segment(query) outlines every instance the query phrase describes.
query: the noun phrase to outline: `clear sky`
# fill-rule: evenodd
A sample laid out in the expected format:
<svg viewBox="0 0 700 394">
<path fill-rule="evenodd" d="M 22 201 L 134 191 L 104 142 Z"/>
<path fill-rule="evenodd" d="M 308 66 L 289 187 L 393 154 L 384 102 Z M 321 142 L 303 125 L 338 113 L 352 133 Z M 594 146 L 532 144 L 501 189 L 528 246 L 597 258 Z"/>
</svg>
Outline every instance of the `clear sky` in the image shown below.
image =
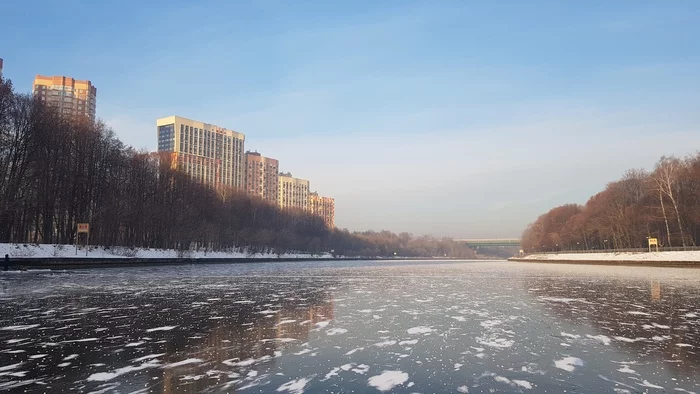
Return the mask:
<svg viewBox="0 0 700 394">
<path fill-rule="evenodd" d="M 689 155 L 700 148 L 700 2 L 696 1 L 300 1 L 45 1 L 4 1 L 0 7 L 0 57 L 5 59 L 5 76 L 13 80 L 18 90 L 29 92 L 34 74 L 64 75 L 91 80 L 98 89 L 97 112 L 127 144 L 151 150 L 156 148 L 155 118 L 177 114 L 246 133 L 246 148 L 280 160 L 281 169 L 310 180 L 312 189 L 336 198 L 336 225 L 352 229 L 384 229 L 460 237 L 517 237 L 528 223 L 553 206 L 568 202 L 582 203 L 629 168 L 651 168 L 661 155 Z"/>
</svg>

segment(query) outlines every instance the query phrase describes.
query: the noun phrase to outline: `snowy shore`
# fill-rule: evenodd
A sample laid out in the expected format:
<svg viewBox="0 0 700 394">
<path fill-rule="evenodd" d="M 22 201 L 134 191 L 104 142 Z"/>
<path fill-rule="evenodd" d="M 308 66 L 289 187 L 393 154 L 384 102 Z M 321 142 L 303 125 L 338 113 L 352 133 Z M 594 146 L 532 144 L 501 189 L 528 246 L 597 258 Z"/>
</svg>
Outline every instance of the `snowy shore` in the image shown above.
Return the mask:
<svg viewBox="0 0 700 394">
<path fill-rule="evenodd" d="M 641 263 L 646 262 L 696 262 L 700 263 L 700 251 L 667 251 L 663 252 L 616 252 L 600 253 L 577 253 L 533 254 L 521 257 L 513 258 L 514 261 L 533 261 L 566 262 L 570 261 L 601 262 L 637 262 Z"/>
<path fill-rule="evenodd" d="M 75 245 L 29 244 L 22 244 L 0 243 L 0 258 L 4 258 L 7 253 L 11 259 L 46 258 L 64 258 L 121 259 L 128 258 L 151 259 L 173 259 L 177 258 L 206 259 L 258 258 L 265 259 L 280 258 L 284 259 L 301 258 L 305 259 L 316 258 L 329 258 L 334 257 L 327 253 L 314 255 L 306 253 L 285 253 L 281 254 L 267 253 L 248 253 L 244 250 L 205 252 L 204 250 L 183 252 L 170 249 L 156 249 L 115 247 L 107 248 L 96 246 L 89 248 L 89 250 L 79 249 L 76 255 Z"/>
</svg>

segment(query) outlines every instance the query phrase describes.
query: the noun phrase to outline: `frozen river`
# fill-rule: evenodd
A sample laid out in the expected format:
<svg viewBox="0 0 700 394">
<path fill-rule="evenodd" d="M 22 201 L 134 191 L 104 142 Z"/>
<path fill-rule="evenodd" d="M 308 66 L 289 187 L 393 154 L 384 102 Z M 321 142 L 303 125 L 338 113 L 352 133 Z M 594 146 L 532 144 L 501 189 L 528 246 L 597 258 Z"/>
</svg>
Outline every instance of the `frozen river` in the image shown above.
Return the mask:
<svg viewBox="0 0 700 394">
<path fill-rule="evenodd" d="M 493 262 L 316 262 L 300 263 L 179 266 L 156 268 L 84 270 L 58 273 L 0 274 L 0 391 L 20 392 L 173 393 L 226 392 L 258 393 L 377 392 L 433 393 L 543 392 L 619 392 L 700 392 L 700 269 L 587 266 Z"/>
</svg>

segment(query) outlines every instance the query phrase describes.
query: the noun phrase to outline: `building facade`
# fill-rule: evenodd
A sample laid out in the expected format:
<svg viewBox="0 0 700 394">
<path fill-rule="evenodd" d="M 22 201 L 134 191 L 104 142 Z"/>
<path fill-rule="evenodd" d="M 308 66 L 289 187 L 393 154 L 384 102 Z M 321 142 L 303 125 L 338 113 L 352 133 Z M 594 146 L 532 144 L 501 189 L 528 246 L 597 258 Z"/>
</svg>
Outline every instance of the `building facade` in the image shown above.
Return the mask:
<svg viewBox="0 0 700 394">
<path fill-rule="evenodd" d="M 256 152 L 246 152 L 245 157 L 245 187 L 246 191 L 249 195 L 261 197 L 264 200 L 274 205 L 278 203 L 279 177 L 279 162 L 275 159 L 266 157 Z"/>
<path fill-rule="evenodd" d="M 49 106 L 56 108 L 62 115 L 73 117 L 86 117 L 95 121 L 96 111 L 96 100 L 97 90 L 89 80 L 76 80 L 72 78 L 64 76 L 46 76 L 36 75 L 33 85 L 33 94 L 41 101 Z"/>
<path fill-rule="evenodd" d="M 309 181 L 302 179 L 293 177 L 291 173 L 280 173 L 278 177 L 278 206 L 283 209 L 297 209 L 308 210 L 309 194 Z"/>
<path fill-rule="evenodd" d="M 4 59 L 0 58 L 0 77 L 4 76 L 3 75 L 3 60 Z"/>
<path fill-rule="evenodd" d="M 334 228 L 335 203 L 333 198 L 329 197 L 319 196 L 317 192 L 312 192 L 309 195 L 308 211 L 314 215 L 321 217 L 329 228 Z"/>
<path fill-rule="evenodd" d="M 244 189 L 244 134 L 217 126 L 177 116 L 171 116 L 157 120 L 158 152 L 170 152 L 178 169 L 186 173 L 198 182 L 209 185 L 216 188 L 225 187 Z"/>
</svg>

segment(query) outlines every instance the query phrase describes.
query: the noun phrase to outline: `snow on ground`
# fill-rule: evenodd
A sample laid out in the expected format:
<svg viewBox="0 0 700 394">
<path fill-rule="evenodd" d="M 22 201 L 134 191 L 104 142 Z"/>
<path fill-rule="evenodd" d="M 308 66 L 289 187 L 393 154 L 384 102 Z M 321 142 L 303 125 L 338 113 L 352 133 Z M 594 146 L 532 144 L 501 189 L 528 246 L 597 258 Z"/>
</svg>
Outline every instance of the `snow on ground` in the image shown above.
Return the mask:
<svg viewBox="0 0 700 394">
<path fill-rule="evenodd" d="M 547 254 L 532 254 L 521 258 L 527 260 L 550 261 L 695 261 L 700 262 L 700 251 L 666 251 L 664 252 L 629 252 L 587 253 L 569 253 Z"/>
<path fill-rule="evenodd" d="M 330 254 L 326 253 L 319 255 L 314 255 L 306 253 L 286 253 L 279 255 L 271 253 L 256 253 L 250 254 L 243 250 L 221 251 L 215 252 L 202 250 L 198 251 L 181 252 L 172 249 L 138 248 L 114 247 L 108 248 L 97 246 L 90 247 L 86 254 L 86 250 L 81 248 L 76 252 L 75 245 L 35 244 L 22 244 L 0 243 L 0 259 L 7 253 L 12 259 L 23 258 L 49 258 L 56 257 L 85 258 L 174 258 L 182 257 L 191 258 L 308 258 L 332 258 Z"/>
</svg>

